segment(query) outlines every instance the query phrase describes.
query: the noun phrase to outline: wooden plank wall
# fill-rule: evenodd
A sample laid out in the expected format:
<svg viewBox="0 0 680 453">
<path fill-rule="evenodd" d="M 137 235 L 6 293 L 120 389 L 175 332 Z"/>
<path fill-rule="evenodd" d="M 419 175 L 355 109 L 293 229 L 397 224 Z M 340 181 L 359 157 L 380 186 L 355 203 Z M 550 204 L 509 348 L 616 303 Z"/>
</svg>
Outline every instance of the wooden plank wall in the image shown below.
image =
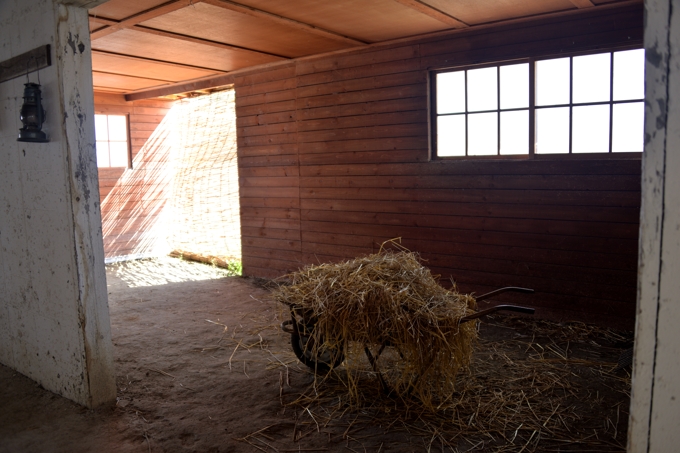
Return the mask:
<svg viewBox="0 0 680 453">
<path fill-rule="evenodd" d="M 497 60 L 642 44 L 643 10 L 641 2 L 628 4 L 506 24 L 303 60 L 235 80 L 241 193 L 243 268 L 246 275 L 275 277 L 306 264 L 344 259 L 376 251 L 382 241 L 401 236 L 405 247 L 420 252 L 433 272 L 455 280 L 461 290 L 479 294 L 504 285 L 529 286 L 537 291 L 531 298 L 511 296 L 498 299 L 535 305 L 538 316 L 632 328 L 635 310 L 641 167 L 639 157 L 588 159 L 576 155 L 528 160 L 477 160 L 429 161 L 428 70 Z"/>
<path fill-rule="evenodd" d="M 149 237 L 166 196 L 161 188 L 164 184 L 158 170 L 165 165 L 164 151 L 160 141 L 156 147 L 148 145 L 143 157 L 140 152 L 166 115 L 174 101 L 156 100 L 125 101 L 123 94 L 94 93 L 95 113 L 129 115 L 130 139 L 133 162 L 133 169 L 115 168 L 99 168 L 100 193 L 104 236 L 104 248 L 106 258 L 138 254 L 142 255 L 154 244 L 154 238 Z"/>
<path fill-rule="evenodd" d="M 246 275 L 274 277 L 301 265 L 299 170 L 296 117 L 295 65 L 291 64 L 271 71 L 240 78 L 235 81 L 238 153 L 241 224 L 242 257 L 248 268 Z"/>
</svg>

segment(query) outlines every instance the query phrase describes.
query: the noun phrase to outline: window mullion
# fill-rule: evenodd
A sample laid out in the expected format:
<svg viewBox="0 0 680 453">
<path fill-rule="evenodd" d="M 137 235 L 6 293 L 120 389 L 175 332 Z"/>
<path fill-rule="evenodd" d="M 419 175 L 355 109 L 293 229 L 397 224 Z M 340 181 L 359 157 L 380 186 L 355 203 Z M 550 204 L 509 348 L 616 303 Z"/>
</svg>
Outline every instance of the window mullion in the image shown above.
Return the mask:
<svg viewBox="0 0 680 453">
<path fill-rule="evenodd" d="M 497 92 L 497 108 L 496 113 L 497 111 L 497 155 L 500 155 L 501 133 L 501 127 L 500 123 L 501 119 L 500 110 L 501 109 L 500 102 L 500 66 L 497 66 L 497 88 L 496 86 Z"/>
<path fill-rule="evenodd" d="M 111 145 L 110 134 L 109 132 L 111 128 L 110 119 L 110 115 L 106 114 L 107 134 L 106 138 L 107 144 L 108 164 L 108 168 L 112 166 L 112 160 Z"/>
<path fill-rule="evenodd" d="M 570 57 L 569 60 L 569 118 L 569 133 L 568 131 L 569 139 L 569 144 L 568 153 L 572 155 L 573 133 L 573 57 Z"/>
<path fill-rule="evenodd" d="M 609 148 L 608 152 L 612 153 L 613 126 L 613 86 L 614 64 L 614 54 L 612 51 L 610 54 L 610 78 L 609 82 L 610 86 L 609 99 Z"/>
<path fill-rule="evenodd" d="M 130 114 L 126 114 L 126 141 L 127 149 L 128 163 L 127 168 L 132 170 L 133 166 L 133 160 L 131 140 L 130 133 L 131 135 L 131 123 Z"/>
<path fill-rule="evenodd" d="M 535 126 L 535 59 L 529 59 L 529 132 L 529 157 L 532 158 L 535 156 L 535 135 L 536 131 Z"/>
<path fill-rule="evenodd" d="M 440 158 L 439 153 L 439 142 L 438 138 L 439 130 L 439 117 L 437 101 L 437 93 L 438 89 L 437 80 L 437 73 L 430 73 L 429 82 L 430 117 L 430 121 L 435 132 L 431 134 L 430 147 L 431 145 L 430 154 L 430 160 L 434 160 Z"/>
<path fill-rule="evenodd" d="M 464 81 L 465 89 L 465 156 L 468 156 L 469 131 L 468 124 L 468 72 L 469 71 L 465 70 L 465 83 Z"/>
</svg>

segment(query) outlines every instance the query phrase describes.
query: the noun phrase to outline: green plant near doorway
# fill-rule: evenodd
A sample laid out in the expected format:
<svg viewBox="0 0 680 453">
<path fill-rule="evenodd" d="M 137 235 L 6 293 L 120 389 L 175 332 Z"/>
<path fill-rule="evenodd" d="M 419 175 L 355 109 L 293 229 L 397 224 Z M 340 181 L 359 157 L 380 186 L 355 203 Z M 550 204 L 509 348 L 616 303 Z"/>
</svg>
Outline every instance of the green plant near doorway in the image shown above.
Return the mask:
<svg viewBox="0 0 680 453">
<path fill-rule="evenodd" d="M 241 276 L 242 274 L 242 265 L 241 261 L 237 260 L 235 260 L 227 262 L 227 268 L 226 268 L 229 274 L 235 276 Z"/>
</svg>

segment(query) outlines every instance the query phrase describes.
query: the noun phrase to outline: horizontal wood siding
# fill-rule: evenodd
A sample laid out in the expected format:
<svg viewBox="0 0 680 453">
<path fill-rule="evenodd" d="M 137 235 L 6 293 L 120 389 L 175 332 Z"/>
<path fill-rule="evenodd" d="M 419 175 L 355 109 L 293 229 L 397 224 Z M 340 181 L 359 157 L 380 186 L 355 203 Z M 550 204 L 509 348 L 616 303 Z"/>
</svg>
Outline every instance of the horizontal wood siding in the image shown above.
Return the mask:
<svg viewBox="0 0 680 453">
<path fill-rule="evenodd" d="M 164 179 L 162 170 L 167 163 L 167 157 L 163 150 L 148 146 L 143 156 L 140 151 L 147 142 L 162 121 L 172 105 L 174 101 L 156 100 L 126 101 L 122 95 L 95 93 L 95 113 L 102 114 L 129 115 L 129 133 L 133 162 L 133 169 L 117 168 L 99 168 L 99 180 L 102 212 L 104 248 L 106 258 L 130 255 L 145 254 L 155 242 L 153 227 L 157 222 L 167 197 L 167 183 Z"/>
<path fill-rule="evenodd" d="M 462 291 L 480 293 L 502 286 L 522 286 L 537 289 L 533 297 L 509 295 L 497 299 L 535 306 L 539 317 L 592 322 L 611 326 L 632 327 L 634 321 L 640 200 L 640 158 L 608 156 L 599 159 L 565 156 L 532 159 L 429 161 L 428 70 L 500 60 L 641 45 L 644 24 L 641 3 L 508 23 L 298 61 L 289 66 L 246 76 L 235 82 L 238 121 L 244 273 L 272 278 L 306 264 L 346 259 L 377 251 L 383 241 L 400 236 L 404 246 L 420 253 L 428 266 L 445 281 L 454 280 Z"/>
<path fill-rule="evenodd" d="M 264 277 L 275 277 L 297 269 L 302 263 L 300 233 L 300 170 L 298 150 L 298 123 L 296 113 L 296 79 L 295 65 L 290 65 L 235 79 L 236 109 L 237 125 L 242 254 L 245 275 L 254 275 Z"/>
</svg>

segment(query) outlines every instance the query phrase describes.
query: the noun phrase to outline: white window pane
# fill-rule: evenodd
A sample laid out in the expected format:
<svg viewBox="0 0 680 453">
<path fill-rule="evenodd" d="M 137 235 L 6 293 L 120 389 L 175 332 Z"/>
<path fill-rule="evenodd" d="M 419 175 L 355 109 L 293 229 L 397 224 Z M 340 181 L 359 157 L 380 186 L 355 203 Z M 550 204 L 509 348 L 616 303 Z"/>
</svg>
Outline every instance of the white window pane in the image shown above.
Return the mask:
<svg viewBox="0 0 680 453">
<path fill-rule="evenodd" d="M 451 113 L 460 113 L 465 112 L 465 71 L 456 71 L 458 72 L 440 73 L 436 75 L 436 88 L 437 96 L 436 101 L 438 114 Z"/>
<path fill-rule="evenodd" d="M 558 108 L 536 109 L 536 133 L 535 152 L 542 154 L 569 153 L 569 107 L 560 107 Z"/>
<path fill-rule="evenodd" d="M 109 136 L 108 140 L 113 141 L 127 141 L 127 121 L 125 116 L 115 115 L 108 115 L 108 122 Z"/>
<path fill-rule="evenodd" d="M 570 68 L 569 57 L 565 58 L 536 61 L 536 82 L 536 105 L 542 106 L 547 105 L 568 104 L 570 99 L 569 93 L 570 87 Z"/>
<path fill-rule="evenodd" d="M 609 105 L 597 105 L 593 106 L 588 106 L 574 107 L 572 114 L 573 127 L 572 130 L 572 153 L 588 153 L 601 152 L 605 153 L 609 151 Z"/>
<path fill-rule="evenodd" d="M 497 108 L 497 67 L 493 67 L 481 69 L 468 70 L 467 75 L 468 111 L 474 111 L 493 110 Z"/>
<path fill-rule="evenodd" d="M 97 166 L 100 167 L 110 167 L 108 142 L 104 141 L 97 141 L 96 144 Z"/>
<path fill-rule="evenodd" d="M 614 65 L 613 96 L 614 100 L 644 99 L 644 74 L 645 58 L 644 49 L 637 49 L 628 51 L 614 52 Z"/>
<path fill-rule="evenodd" d="M 635 102 L 637 103 L 615 104 L 613 109 L 612 152 L 642 152 L 644 144 L 644 102 Z"/>
<path fill-rule="evenodd" d="M 520 108 L 527 108 L 529 105 L 529 63 L 504 66 L 500 66 L 500 107 L 503 109 Z"/>
<path fill-rule="evenodd" d="M 128 167 L 128 147 L 126 142 L 109 142 L 110 155 L 111 163 L 110 162 L 111 167 Z"/>
<path fill-rule="evenodd" d="M 529 146 L 529 114 L 528 110 L 520 110 L 522 111 L 501 112 L 500 124 L 501 130 L 500 154 L 504 155 L 519 154 L 528 154 Z"/>
<path fill-rule="evenodd" d="M 108 140 L 108 136 L 107 115 L 101 115 L 95 114 L 95 132 L 97 140 L 104 141 Z"/>
<path fill-rule="evenodd" d="M 490 113 L 468 114 L 468 155 L 498 155 L 498 116 L 497 112 L 488 112 Z"/>
<path fill-rule="evenodd" d="M 465 156 L 465 115 L 453 115 L 451 116 L 441 116 L 437 118 L 437 156 Z"/>
<path fill-rule="evenodd" d="M 610 53 L 599 54 L 573 57 L 573 102 L 578 103 L 610 101 L 610 89 L 611 57 Z"/>
</svg>

